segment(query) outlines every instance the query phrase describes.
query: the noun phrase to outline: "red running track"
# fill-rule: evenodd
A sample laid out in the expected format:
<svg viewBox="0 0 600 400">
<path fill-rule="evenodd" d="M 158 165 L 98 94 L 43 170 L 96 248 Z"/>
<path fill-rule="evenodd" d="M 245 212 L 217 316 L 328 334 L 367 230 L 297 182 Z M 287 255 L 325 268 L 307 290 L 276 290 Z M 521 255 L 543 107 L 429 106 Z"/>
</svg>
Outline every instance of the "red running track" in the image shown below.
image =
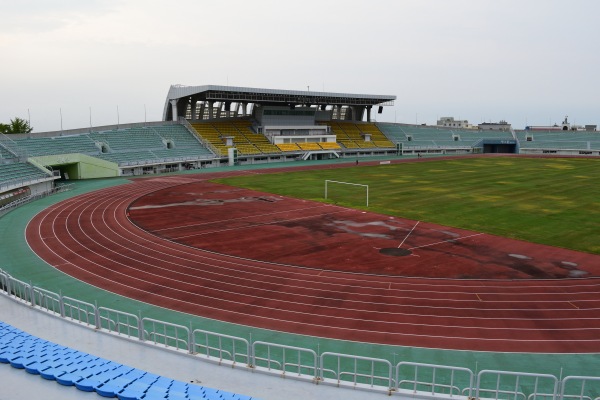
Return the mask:
<svg viewBox="0 0 600 400">
<path fill-rule="evenodd" d="M 595 279 L 533 280 L 462 280 L 407 278 L 391 276 L 352 274 L 341 271 L 312 269 L 245 259 L 211 252 L 166 240 L 139 228 L 130 221 L 127 214 L 131 203 L 143 196 L 170 187 L 204 180 L 215 175 L 204 174 L 195 176 L 162 177 L 136 180 L 131 183 L 71 198 L 46 209 L 31 220 L 26 231 L 27 241 L 35 252 L 52 266 L 79 279 L 112 292 L 162 307 L 214 319 L 279 331 L 346 340 L 395 345 L 450 349 L 525 352 L 580 353 L 600 351 L 600 281 Z"/>
</svg>

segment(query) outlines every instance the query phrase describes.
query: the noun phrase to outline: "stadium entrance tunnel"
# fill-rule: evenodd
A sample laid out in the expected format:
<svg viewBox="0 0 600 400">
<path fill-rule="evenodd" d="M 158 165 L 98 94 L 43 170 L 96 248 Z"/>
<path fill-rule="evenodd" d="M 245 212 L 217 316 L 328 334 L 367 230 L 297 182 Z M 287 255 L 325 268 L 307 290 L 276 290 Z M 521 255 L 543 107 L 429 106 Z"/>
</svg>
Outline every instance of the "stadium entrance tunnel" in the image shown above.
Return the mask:
<svg viewBox="0 0 600 400">
<path fill-rule="evenodd" d="M 79 166 L 77 162 L 72 164 L 56 165 L 51 166 L 55 175 L 59 172 L 60 174 L 60 179 L 62 180 L 79 179 Z"/>
<path fill-rule="evenodd" d="M 38 156 L 31 159 L 39 165 L 48 166 L 54 171 L 60 171 L 61 179 L 72 180 L 100 178 L 113 177 L 119 176 L 118 164 L 86 155 L 77 153 L 69 154 L 53 156 Z"/>
<path fill-rule="evenodd" d="M 399 257 L 400 256 L 407 256 L 412 254 L 412 251 L 407 249 L 397 248 L 381 248 L 379 252 L 384 255 Z"/>
<path fill-rule="evenodd" d="M 487 139 L 483 141 L 482 145 L 483 147 L 483 153 L 490 153 L 517 154 L 517 142 L 514 140 L 491 140 Z"/>
</svg>

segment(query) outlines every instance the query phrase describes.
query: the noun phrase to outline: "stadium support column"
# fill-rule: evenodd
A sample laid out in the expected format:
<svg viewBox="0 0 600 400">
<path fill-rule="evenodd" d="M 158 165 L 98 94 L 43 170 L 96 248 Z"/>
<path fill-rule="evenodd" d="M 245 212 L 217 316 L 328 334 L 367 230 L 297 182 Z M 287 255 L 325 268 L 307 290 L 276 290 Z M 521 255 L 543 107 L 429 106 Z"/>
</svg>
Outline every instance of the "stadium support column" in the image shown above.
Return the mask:
<svg viewBox="0 0 600 400">
<path fill-rule="evenodd" d="M 178 117 L 177 109 L 177 105 L 178 99 L 172 99 L 170 101 L 172 109 L 172 119 L 173 121 L 177 121 Z"/>
<path fill-rule="evenodd" d="M 209 111 L 209 119 L 213 119 L 214 118 L 213 113 L 214 107 L 214 103 L 213 101 L 209 101 L 208 103 Z"/>
<path fill-rule="evenodd" d="M 196 120 L 196 113 L 197 103 L 196 99 L 192 98 L 191 101 L 191 118 L 192 120 Z"/>
<path fill-rule="evenodd" d="M 363 117 L 366 106 L 354 106 L 352 107 L 353 111 L 353 116 L 352 120 L 354 121 L 358 121 L 359 122 L 363 120 Z"/>
<path fill-rule="evenodd" d="M 206 101 L 202 101 L 201 103 L 200 110 L 198 117 L 198 119 L 203 120 L 204 118 L 205 109 L 206 105 Z"/>
<path fill-rule="evenodd" d="M 248 103 L 244 102 L 242 104 L 241 102 L 242 108 L 242 115 L 245 116 L 247 115 L 247 107 Z"/>
<path fill-rule="evenodd" d="M 368 106 L 366 107 L 367 115 L 367 122 L 371 123 L 371 114 L 372 106 Z"/>
</svg>

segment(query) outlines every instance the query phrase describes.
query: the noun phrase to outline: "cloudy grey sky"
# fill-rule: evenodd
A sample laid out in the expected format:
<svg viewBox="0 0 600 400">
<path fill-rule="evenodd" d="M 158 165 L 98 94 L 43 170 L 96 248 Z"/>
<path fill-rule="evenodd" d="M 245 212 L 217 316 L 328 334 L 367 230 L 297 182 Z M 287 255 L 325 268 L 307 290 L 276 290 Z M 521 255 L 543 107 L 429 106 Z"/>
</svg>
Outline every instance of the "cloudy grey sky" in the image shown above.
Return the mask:
<svg viewBox="0 0 600 400">
<path fill-rule="evenodd" d="M 578 124 L 600 123 L 600 1 L 592 0 L 313 0 L 293 1 L 273 0 L 181 1 L 127 0 L 0 0 L 0 123 L 15 117 L 30 118 L 35 131 L 60 130 L 61 114 L 64 129 L 89 127 L 90 113 L 93 126 L 117 123 L 117 107 L 120 123 L 144 121 L 146 109 L 147 121 L 160 120 L 166 95 L 171 84 L 198 85 L 211 84 L 281 89 L 360 93 L 397 95 L 395 106 L 386 108 L 379 121 L 434 124 L 437 117 L 452 116 L 476 123 L 504 119 L 519 127 L 560 122 L 565 115 Z"/>
</svg>

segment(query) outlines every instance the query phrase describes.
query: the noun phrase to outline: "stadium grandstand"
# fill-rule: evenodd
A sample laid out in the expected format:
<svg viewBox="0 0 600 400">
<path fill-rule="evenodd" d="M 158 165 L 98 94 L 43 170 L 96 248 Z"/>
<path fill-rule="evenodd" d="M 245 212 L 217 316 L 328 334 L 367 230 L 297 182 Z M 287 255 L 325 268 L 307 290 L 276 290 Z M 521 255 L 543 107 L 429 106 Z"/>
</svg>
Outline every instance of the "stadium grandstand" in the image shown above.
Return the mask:
<svg viewBox="0 0 600 400">
<path fill-rule="evenodd" d="M 123 176 L 134 176 L 233 165 L 249 165 L 304 160 L 331 160 L 348 158 L 426 154 L 517 153 L 527 154 L 600 155 L 600 136 L 596 132 L 523 130 L 493 131 L 383 122 L 374 121 L 385 106 L 393 106 L 396 96 L 265 89 L 208 85 L 202 86 L 172 85 L 165 101 L 162 121 L 87 128 L 6 136 L 0 137 L 0 163 L 27 162 L 46 168 L 61 179 L 70 180 Z"/>
<path fill-rule="evenodd" d="M 235 332 L 217 333 L 180 325 L 141 314 L 152 308 L 136 302 L 137 312 L 125 312 L 114 309 L 129 300 L 107 293 L 105 299 L 113 308 L 63 295 L 63 275 L 55 270 L 38 273 L 35 284 L 25 275 L 21 263 L 42 263 L 24 242 L 17 242 L 0 266 L 0 362 L 30 374 L 6 372 L 7 365 L 0 365 L 0 399 L 8 381 L 23 387 L 25 397 L 59 399 L 80 398 L 76 391 L 65 386 L 77 386 L 80 390 L 123 399 L 215 399 L 248 400 L 252 398 L 295 400 L 313 398 L 371 399 L 387 395 L 402 398 L 516 399 L 579 400 L 598 399 L 599 378 L 551 376 L 545 373 L 517 375 L 501 371 L 475 371 L 451 367 L 452 360 L 444 359 L 441 365 L 410 363 L 393 365 L 378 358 L 345 354 L 342 345 L 322 355 L 303 348 L 238 336 Z M 388 159 L 426 155 L 460 155 L 494 153 L 600 157 L 600 136 L 599 132 L 524 130 L 491 131 L 375 121 L 385 106 L 393 106 L 397 96 L 266 89 L 210 85 L 198 86 L 172 85 L 168 92 L 161 121 L 14 135 L 0 135 L 0 225 L 10 223 L 21 241 L 25 225 L 38 213 L 71 196 L 62 192 L 62 198 L 33 201 L 69 188 L 69 181 L 78 181 L 77 195 L 124 182 L 126 178 L 213 168 L 222 171 L 293 163 L 297 165 Z M 580 382 L 582 395 L 563 395 L 561 389 Z M 500 377 L 509 375 L 518 381 L 514 388 L 500 388 Z M 327 369 L 322 365 L 325 355 L 337 361 L 337 367 Z M 585 383 L 594 388 L 593 396 L 586 393 Z M 538 383 L 545 378 L 550 382 L 538 390 Z M 401 376 L 401 367 L 411 371 L 406 377 Z M 355 367 L 340 371 L 343 362 Z M 41 382 L 37 374 L 56 383 Z M 233 345 L 225 350 L 224 343 Z"/>
</svg>

